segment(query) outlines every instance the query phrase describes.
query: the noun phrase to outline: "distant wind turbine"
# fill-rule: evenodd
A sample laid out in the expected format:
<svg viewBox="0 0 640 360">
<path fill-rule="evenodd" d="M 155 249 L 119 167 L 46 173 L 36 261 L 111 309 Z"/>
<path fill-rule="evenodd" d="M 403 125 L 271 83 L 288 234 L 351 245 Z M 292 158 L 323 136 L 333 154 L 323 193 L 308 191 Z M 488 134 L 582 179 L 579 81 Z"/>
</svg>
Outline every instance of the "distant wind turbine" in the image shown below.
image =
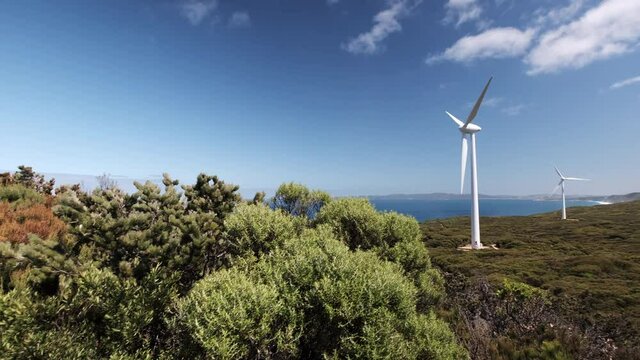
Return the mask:
<svg viewBox="0 0 640 360">
<path fill-rule="evenodd" d="M 557 167 L 555 167 L 555 170 L 559 177 L 560 177 L 560 181 L 555 188 L 552 193 L 552 195 L 556 193 L 559 188 L 563 189 L 562 190 L 562 220 L 566 220 L 566 209 L 565 190 L 565 186 L 564 182 L 567 181 L 590 181 L 590 179 L 579 178 L 571 177 L 567 177 L 563 176 L 563 175 Z"/>
<path fill-rule="evenodd" d="M 468 146 L 467 142 L 469 137 L 471 141 L 471 190 L 472 202 L 471 225 L 471 243 L 472 249 L 479 249 L 483 248 L 480 238 L 479 205 L 477 173 L 476 148 L 475 134 L 481 130 L 479 126 L 471 123 L 477 114 L 484 97 L 493 78 L 490 78 L 467 118 L 465 122 L 463 122 L 448 112 L 446 113 L 458 126 L 462 136 L 461 176 L 461 181 L 460 192 L 463 192 L 466 167 Z"/>
</svg>

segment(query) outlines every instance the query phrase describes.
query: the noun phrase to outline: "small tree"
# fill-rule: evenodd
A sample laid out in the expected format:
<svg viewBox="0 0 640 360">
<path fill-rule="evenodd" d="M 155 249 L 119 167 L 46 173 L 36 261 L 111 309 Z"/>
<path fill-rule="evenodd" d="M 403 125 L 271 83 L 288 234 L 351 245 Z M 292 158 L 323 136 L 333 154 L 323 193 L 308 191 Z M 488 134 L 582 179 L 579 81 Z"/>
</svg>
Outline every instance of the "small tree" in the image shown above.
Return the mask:
<svg viewBox="0 0 640 360">
<path fill-rule="evenodd" d="M 8 173 L 4 173 L 0 174 L 0 186 L 7 186 L 13 184 L 18 184 L 30 189 L 32 189 L 44 195 L 51 195 L 55 185 L 55 179 L 45 180 L 44 175 L 37 173 L 30 167 L 24 165 L 20 165 L 14 174 Z"/>
<path fill-rule="evenodd" d="M 110 174 L 104 173 L 103 174 L 96 177 L 98 188 L 99 189 L 104 191 L 114 189 L 118 187 L 118 182 L 113 179 L 112 179 Z"/>
<path fill-rule="evenodd" d="M 310 191 L 306 186 L 292 182 L 283 184 L 278 188 L 272 202 L 273 207 L 284 211 L 294 216 L 299 216 L 309 218 L 313 218 L 316 214 L 323 206 L 331 201 L 331 197 L 328 193 L 317 190 Z"/>
<path fill-rule="evenodd" d="M 263 204 L 265 201 L 266 193 L 264 192 L 257 192 L 254 196 L 254 198 L 248 203 L 256 205 L 259 204 Z"/>
</svg>

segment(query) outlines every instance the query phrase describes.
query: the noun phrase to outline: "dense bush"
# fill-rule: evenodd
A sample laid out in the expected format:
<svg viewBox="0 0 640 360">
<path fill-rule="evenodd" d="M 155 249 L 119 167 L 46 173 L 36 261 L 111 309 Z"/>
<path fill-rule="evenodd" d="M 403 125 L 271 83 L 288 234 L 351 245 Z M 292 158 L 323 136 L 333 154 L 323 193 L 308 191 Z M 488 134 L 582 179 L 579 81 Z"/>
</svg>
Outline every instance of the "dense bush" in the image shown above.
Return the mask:
<svg viewBox="0 0 640 360">
<path fill-rule="evenodd" d="M 353 250 L 370 250 L 378 254 L 380 258 L 394 262 L 400 265 L 408 277 L 412 279 L 419 290 L 419 297 L 418 302 L 422 308 L 437 304 L 441 299 L 444 293 L 443 279 L 438 271 L 431 268 L 431 264 L 428 252 L 421 239 L 422 235 L 419 225 L 415 219 L 392 212 L 380 213 L 365 199 L 338 199 L 324 206 L 319 212 L 314 222 L 317 225 L 328 225 L 339 239 L 345 243 Z"/>
<path fill-rule="evenodd" d="M 284 184 L 269 207 L 260 195 L 250 202 L 240 202 L 237 186 L 229 185 L 212 176 L 200 175 L 194 185 L 177 188 L 178 182 L 164 176 L 162 189 L 152 183 L 136 184 L 137 191 L 129 195 L 111 184 L 86 194 L 77 186 L 60 187 L 53 196 L 44 178 L 25 167 L 20 175 L 3 175 L 0 193 L 0 255 L 3 288 L 0 297 L 0 359 L 78 359 L 95 358 L 128 359 L 174 358 L 367 358 L 446 359 L 467 358 L 465 350 L 458 345 L 448 325 L 434 315 L 434 306 L 442 297 L 443 279 L 432 267 L 415 220 L 394 213 L 381 214 L 360 200 L 331 201 L 326 193 L 311 191 L 300 185 Z M 358 234 L 350 229 L 367 229 Z"/>
<path fill-rule="evenodd" d="M 260 254 L 267 253 L 282 245 L 284 241 L 293 237 L 296 232 L 295 220 L 279 209 L 272 210 L 264 204 L 248 205 L 243 205 L 238 206 L 233 213 L 226 218 L 224 223 L 225 231 L 225 237 L 229 242 L 230 251 L 233 255 L 242 257 L 251 256 L 260 256 Z"/>
<path fill-rule="evenodd" d="M 169 271 L 179 274 L 181 284 L 186 290 L 194 280 L 203 276 L 207 271 L 221 266 L 229 254 L 230 245 L 222 239 L 224 219 L 240 201 L 236 186 L 228 185 L 214 177 L 200 175 L 195 185 L 184 187 L 184 195 L 176 189 L 178 182 L 164 176 L 164 192 L 153 183 L 135 184 L 137 191 L 130 195 L 116 188 L 95 191 L 88 197 L 78 196 L 77 192 L 69 191 L 61 194 L 55 210 L 60 217 L 73 226 L 70 230 L 74 237 L 73 242 L 68 248 L 68 256 L 91 258 L 99 268 L 107 268 L 119 276 L 142 278 L 154 267 L 160 265 Z"/>
<path fill-rule="evenodd" d="M 416 305 L 417 290 L 410 279 L 405 277 L 400 266 L 379 259 L 375 252 L 353 251 L 333 237 L 331 228 L 321 227 L 315 230 L 308 230 L 299 238 L 288 239 L 284 244 L 256 263 L 248 263 L 233 270 L 217 272 L 200 281 L 179 305 L 181 317 L 207 351 L 207 357 L 224 359 L 247 358 L 385 358 L 411 359 L 424 358 L 454 359 L 467 357 L 465 351 L 457 345 L 447 325 L 433 316 L 418 313 Z"/>
<path fill-rule="evenodd" d="M 43 204 L 46 199 L 44 195 L 32 189 L 19 184 L 11 184 L 13 185 L 0 186 L 0 201 L 10 203 L 14 208 L 27 206 L 35 204 Z"/>
<path fill-rule="evenodd" d="M 176 296 L 175 281 L 155 268 L 141 281 L 119 278 L 108 270 L 90 268 L 76 274 L 62 277 L 57 296 L 44 296 L 21 286 L 5 294 L 0 295 L 0 327 L 2 334 L 0 345 L 0 358 L 11 359 L 75 359 L 102 358 L 118 352 L 132 354 L 144 352 L 148 354 L 159 354 L 166 336 L 166 328 L 163 318 L 168 307 Z"/>
</svg>

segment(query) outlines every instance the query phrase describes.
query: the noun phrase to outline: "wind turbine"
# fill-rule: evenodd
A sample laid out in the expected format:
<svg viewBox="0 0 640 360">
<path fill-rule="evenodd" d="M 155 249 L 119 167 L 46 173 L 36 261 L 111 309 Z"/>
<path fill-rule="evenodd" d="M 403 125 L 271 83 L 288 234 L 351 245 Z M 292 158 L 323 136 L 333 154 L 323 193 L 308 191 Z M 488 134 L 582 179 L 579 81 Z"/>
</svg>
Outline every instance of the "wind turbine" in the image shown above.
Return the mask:
<svg viewBox="0 0 640 360">
<path fill-rule="evenodd" d="M 552 195 L 556 193 L 556 192 L 560 187 L 562 190 L 562 215 L 561 219 L 566 221 L 566 211 L 565 188 L 565 181 L 590 181 L 590 179 L 579 178 L 571 177 L 567 177 L 563 176 L 563 175 L 557 167 L 554 167 L 556 172 L 560 178 L 560 181 L 553 191 Z"/>
<path fill-rule="evenodd" d="M 481 130 L 481 127 L 471 123 L 477 114 L 486 92 L 492 80 L 492 76 L 485 86 L 465 122 L 463 122 L 448 112 L 445 113 L 457 124 L 462 136 L 461 178 L 460 192 L 463 192 L 466 167 L 468 146 L 467 139 L 470 138 L 471 144 L 471 190 L 472 202 L 471 225 L 471 243 L 472 249 L 481 249 L 483 246 L 480 239 L 479 204 L 478 193 L 477 170 L 476 145 L 475 134 Z"/>
</svg>

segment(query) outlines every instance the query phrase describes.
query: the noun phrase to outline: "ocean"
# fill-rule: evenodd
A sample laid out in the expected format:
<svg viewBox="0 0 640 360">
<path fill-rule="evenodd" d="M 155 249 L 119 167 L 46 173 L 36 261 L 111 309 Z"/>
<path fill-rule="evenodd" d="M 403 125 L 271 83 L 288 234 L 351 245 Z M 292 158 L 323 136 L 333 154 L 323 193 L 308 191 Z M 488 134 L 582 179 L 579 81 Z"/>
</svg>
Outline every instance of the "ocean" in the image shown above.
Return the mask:
<svg viewBox="0 0 640 360">
<path fill-rule="evenodd" d="M 460 216 L 468 216 L 471 211 L 471 204 L 470 199 L 460 200 L 435 200 L 413 199 L 369 199 L 378 211 L 394 211 L 415 217 L 418 221 L 422 221 L 439 218 L 446 218 Z M 480 216 L 521 216 L 554 211 L 559 211 L 562 207 L 562 202 L 559 200 L 539 200 L 499 199 L 480 199 Z M 567 207 L 584 206 L 591 206 L 599 204 L 593 201 L 583 201 L 571 200 L 567 202 Z"/>
</svg>

